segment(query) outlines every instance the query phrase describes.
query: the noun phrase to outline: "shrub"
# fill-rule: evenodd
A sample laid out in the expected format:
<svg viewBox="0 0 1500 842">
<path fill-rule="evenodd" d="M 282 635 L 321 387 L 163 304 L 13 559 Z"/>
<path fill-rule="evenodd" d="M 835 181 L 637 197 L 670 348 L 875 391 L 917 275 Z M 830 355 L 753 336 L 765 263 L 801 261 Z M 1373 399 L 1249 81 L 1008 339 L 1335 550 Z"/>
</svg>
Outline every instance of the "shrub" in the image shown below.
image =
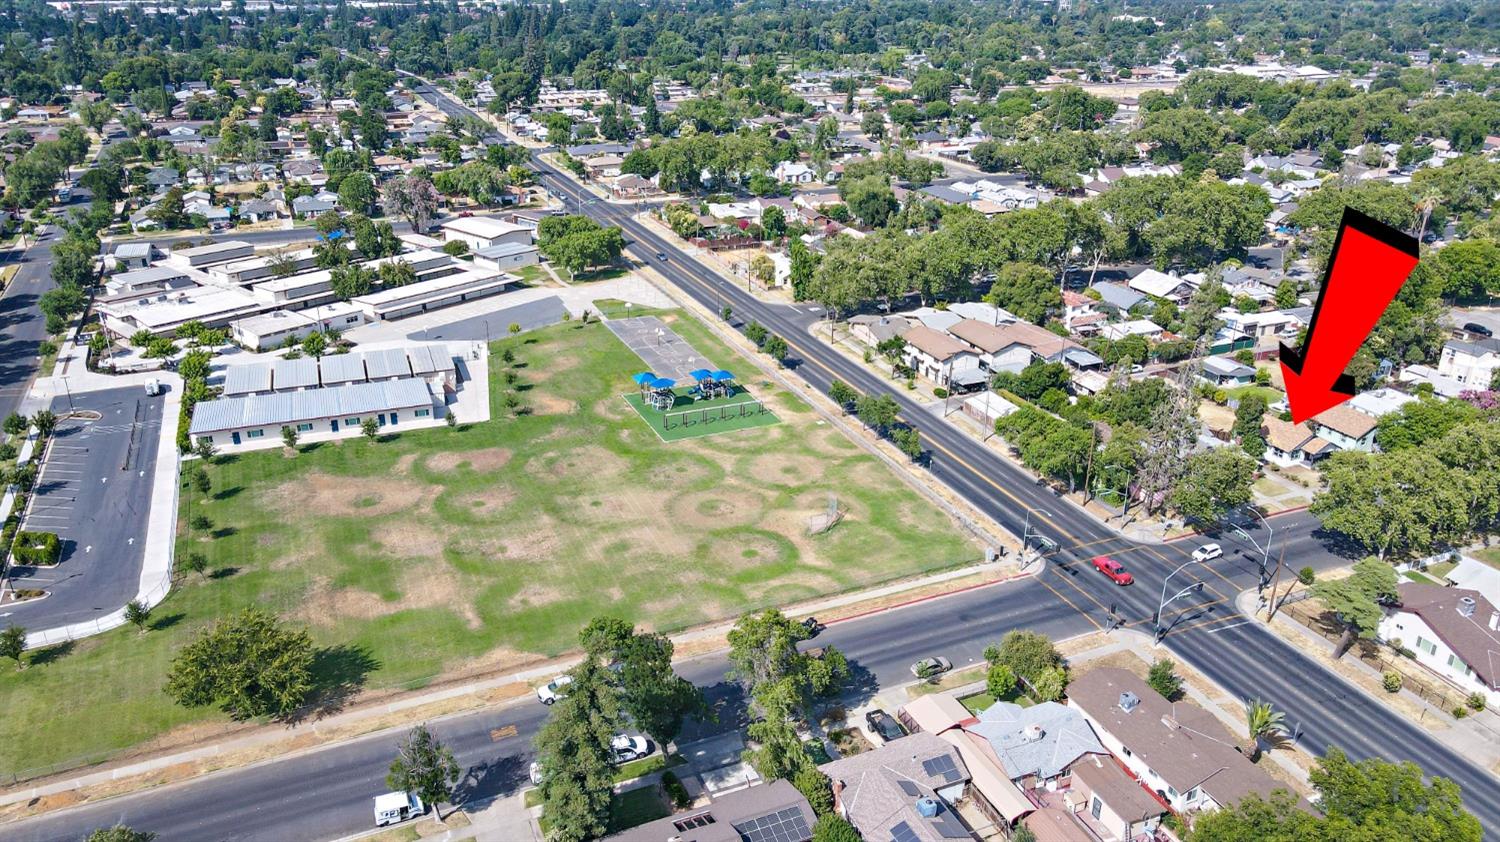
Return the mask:
<svg viewBox="0 0 1500 842">
<path fill-rule="evenodd" d="M 1402 678 L 1400 674 L 1393 670 L 1383 672 L 1382 681 L 1382 685 L 1386 692 L 1391 693 L 1399 692 L 1402 686 Z"/>
<path fill-rule="evenodd" d="M 1452 714 L 1455 719 L 1462 719 L 1467 717 L 1468 713 L 1468 709 L 1461 705 L 1453 707 Z"/>
<path fill-rule="evenodd" d="M 207 515 L 199 513 L 192 516 L 190 520 L 190 525 L 193 530 L 202 532 L 213 529 L 213 522 Z"/>
<path fill-rule="evenodd" d="M 937 387 L 933 389 L 935 398 L 946 399 L 949 395 L 948 390 L 941 387 Z"/>
<path fill-rule="evenodd" d="M 680 810 L 687 808 L 691 803 L 691 798 L 686 788 L 675 773 L 671 769 L 662 773 L 661 781 L 664 789 L 676 808 Z"/>
<path fill-rule="evenodd" d="M 1012 694 L 1015 690 L 1017 682 L 1016 676 L 1009 666 L 997 663 L 990 667 L 987 675 L 986 688 L 989 694 L 997 699 L 1003 698 Z"/>
<path fill-rule="evenodd" d="M 1484 695 L 1476 692 L 1469 695 L 1466 701 L 1466 705 L 1471 709 L 1477 712 L 1485 710 L 1486 704 L 1486 700 Z"/>
<path fill-rule="evenodd" d="M 1311 566 L 1304 566 L 1298 573 L 1298 579 L 1301 584 L 1308 587 L 1314 583 L 1316 576 L 1315 572 Z"/>
<path fill-rule="evenodd" d="M 17 563 L 28 565 L 51 565 L 59 562 L 61 551 L 61 542 L 57 534 L 49 532 L 21 531 L 16 536 L 13 555 Z"/>
</svg>

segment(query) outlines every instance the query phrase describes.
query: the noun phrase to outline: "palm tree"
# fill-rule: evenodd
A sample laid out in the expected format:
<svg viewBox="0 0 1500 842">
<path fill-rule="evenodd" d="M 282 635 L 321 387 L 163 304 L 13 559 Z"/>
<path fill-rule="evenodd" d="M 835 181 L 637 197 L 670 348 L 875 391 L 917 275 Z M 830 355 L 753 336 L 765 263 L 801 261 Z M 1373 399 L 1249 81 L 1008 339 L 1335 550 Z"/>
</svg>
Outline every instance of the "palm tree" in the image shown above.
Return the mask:
<svg viewBox="0 0 1500 842">
<path fill-rule="evenodd" d="M 1285 734 L 1284 713 L 1274 709 L 1271 703 L 1258 699 L 1250 699 L 1245 701 L 1245 709 L 1247 725 L 1247 741 L 1241 749 L 1242 753 L 1253 761 L 1258 757 L 1261 739 L 1273 740 Z"/>
<path fill-rule="evenodd" d="M 1417 238 L 1419 244 L 1425 235 L 1425 230 L 1430 218 L 1431 213 L 1440 202 L 1440 197 L 1435 189 L 1430 187 L 1423 189 L 1415 206 L 1421 212 L 1421 216 Z"/>
</svg>

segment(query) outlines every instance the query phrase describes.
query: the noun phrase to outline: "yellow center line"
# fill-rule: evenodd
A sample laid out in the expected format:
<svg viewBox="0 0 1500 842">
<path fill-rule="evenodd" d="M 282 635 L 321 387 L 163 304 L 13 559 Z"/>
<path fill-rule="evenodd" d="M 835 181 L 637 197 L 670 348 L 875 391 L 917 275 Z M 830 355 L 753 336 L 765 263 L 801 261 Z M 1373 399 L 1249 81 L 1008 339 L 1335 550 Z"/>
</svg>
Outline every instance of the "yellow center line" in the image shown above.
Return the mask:
<svg viewBox="0 0 1500 842">
<path fill-rule="evenodd" d="M 1045 572 L 1035 577 L 1035 580 L 1039 582 L 1076 612 L 1086 619 L 1098 630 L 1103 630 L 1101 624 L 1094 620 L 1090 614 L 1082 610 L 1069 598 L 1046 581 Z M 1079 589 L 1080 593 L 1084 593 L 1087 597 L 1087 593 Z M 1076 583 L 1073 587 L 1077 588 Z"/>
</svg>

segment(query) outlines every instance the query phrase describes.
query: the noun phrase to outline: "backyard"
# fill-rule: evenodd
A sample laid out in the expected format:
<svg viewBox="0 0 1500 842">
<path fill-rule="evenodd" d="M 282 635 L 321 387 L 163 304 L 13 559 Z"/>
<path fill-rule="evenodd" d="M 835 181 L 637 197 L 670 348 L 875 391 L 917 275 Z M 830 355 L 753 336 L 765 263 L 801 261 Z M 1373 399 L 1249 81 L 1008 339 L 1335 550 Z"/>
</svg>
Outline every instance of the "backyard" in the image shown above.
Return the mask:
<svg viewBox="0 0 1500 842">
<path fill-rule="evenodd" d="M 130 746 L 180 742 L 221 730 L 223 714 L 171 704 L 160 688 L 176 650 L 221 616 L 256 605 L 307 628 L 321 649 L 316 667 L 319 685 L 335 699 L 360 690 L 408 688 L 502 668 L 573 649 L 579 626 L 606 611 L 659 630 L 675 630 L 775 605 L 974 561 L 978 552 L 947 517 L 784 389 L 769 382 L 746 383 L 782 423 L 667 444 L 621 399 L 642 363 L 602 325 L 573 322 L 492 344 L 492 421 L 303 447 L 294 457 L 276 450 L 220 458 L 207 469 L 213 485 L 207 494 L 183 488 L 177 559 L 201 552 L 209 561 L 206 575 L 185 574 L 168 600 L 155 609 L 145 634 L 125 628 L 67 646 L 29 653 L 26 670 L 0 670 L 0 690 L 9 714 L 0 725 L 0 773 L 95 761 Z M 717 365 L 754 371 L 696 322 L 668 310 L 661 317 Z M 831 496 L 844 517 L 826 534 L 809 535 L 809 520 L 828 511 Z M 201 514 L 212 526 L 186 526 Z"/>
</svg>

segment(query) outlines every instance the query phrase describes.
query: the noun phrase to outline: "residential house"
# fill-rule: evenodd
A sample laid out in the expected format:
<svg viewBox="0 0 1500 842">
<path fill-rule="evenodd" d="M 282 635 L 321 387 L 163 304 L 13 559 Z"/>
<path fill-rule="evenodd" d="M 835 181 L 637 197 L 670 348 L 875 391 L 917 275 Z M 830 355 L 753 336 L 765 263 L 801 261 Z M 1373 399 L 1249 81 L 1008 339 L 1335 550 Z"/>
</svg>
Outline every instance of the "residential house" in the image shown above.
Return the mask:
<svg viewBox="0 0 1500 842">
<path fill-rule="evenodd" d="M 1255 369 L 1226 357 L 1211 356 L 1204 359 L 1199 377 L 1209 383 L 1221 388 L 1230 388 L 1251 383 L 1254 379 Z"/>
<path fill-rule="evenodd" d="M 970 345 L 948 334 L 924 325 L 917 325 L 902 335 L 906 342 L 905 363 L 920 375 L 942 386 L 948 386 L 955 376 L 966 372 L 983 370 L 980 356 Z"/>
<path fill-rule="evenodd" d="M 917 698 L 897 711 L 898 718 L 911 732 L 935 735 L 956 749 L 969 775 L 968 790 L 973 804 L 994 825 L 1008 829 L 1016 822 L 1036 809 L 1036 805 L 1013 783 L 984 737 L 963 730 L 976 721 L 975 717 L 952 696 L 944 694 L 930 694 Z"/>
<path fill-rule="evenodd" d="M 1106 755 L 1106 751 L 1082 716 L 1077 710 L 1055 702 L 1046 702 L 1029 707 L 998 701 L 979 714 L 977 722 L 964 726 L 966 731 L 986 739 L 1011 780 L 1024 790 L 1040 787 L 1055 787 L 1071 766 L 1088 755 Z"/>
<path fill-rule="evenodd" d="M 1238 739 L 1213 715 L 1189 701 L 1169 702 L 1134 674 L 1124 669 L 1099 667 L 1088 671 L 1073 680 L 1068 687 L 1068 705 L 1080 711 L 1103 745 L 1117 758 L 1126 771 L 1158 796 L 1178 814 L 1212 810 L 1236 804 L 1253 793 L 1264 797 L 1284 787 L 1237 750 Z"/>
<path fill-rule="evenodd" d="M 1265 461 L 1283 468 L 1303 466 L 1309 466 L 1338 449 L 1329 442 L 1315 435 L 1305 422 L 1296 424 L 1283 421 L 1277 416 L 1267 415 L 1263 417 L 1262 436 L 1266 444 L 1264 455 Z"/>
<path fill-rule="evenodd" d="M 1102 325 L 1100 331 L 1104 337 L 1116 342 L 1129 336 L 1140 336 L 1151 341 L 1159 341 L 1165 332 L 1164 328 L 1148 319 L 1135 319 L 1122 322 Z"/>
<path fill-rule="evenodd" d="M 127 270 L 145 269 L 153 256 L 153 249 L 150 243 L 127 243 L 117 246 L 113 254 L 116 269 Z"/>
<path fill-rule="evenodd" d="M 879 748 L 823 764 L 820 768 L 830 779 L 834 794 L 836 811 L 854 826 L 864 839 L 910 842 L 942 842 L 946 840 L 971 838 L 971 832 L 953 808 L 965 796 L 970 774 L 955 747 L 937 735 L 919 732 L 892 741 Z"/>
<path fill-rule="evenodd" d="M 292 201 L 292 211 L 295 216 L 304 218 L 310 216 L 315 216 L 332 211 L 338 211 L 339 201 L 337 194 L 326 191 L 321 191 L 317 194 L 296 197 Z"/>
<path fill-rule="evenodd" d="M 781 161 L 771 170 L 771 176 L 783 184 L 808 184 L 816 181 L 816 172 L 809 166 L 800 162 L 792 161 Z"/>
<path fill-rule="evenodd" d="M 1500 610 L 1479 591 L 1404 581 L 1397 588 L 1398 603 L 1387 608 L 1385 617 L 1378 627 L 1378 636 L 1414 653 L 1417 662 L 1466 694 L 1478 693 L 1491 705 L 1500 704 Z"/>
<path fill-rule="evenodd" d="M 850 318 L 848 322 L 851 335 L 858 340 L 872 347 L 877 346 L 882 342 L 899 337 L 914 326 L 914 322 L 903 316 L 861 314 Z"/>
<path fill-rule="evenodd" d="M 1350 407 L 1377 420 L 1386 415 L 1399 411 L 1405 404 L 1417 401 L 1417 397 L 1389 387 L 1358 393 L 1346 403 Z"/>
<path fill-rule="evenodd" d="M 1111 755 L 1087 755 L 1070 767 L 1071 803 L 1078 805 L 1072 816 L 1089 827 L 1094 838 L 1108 840 L 1156 840 L 1155 832 L 1168 808 L 1159 797 L 1149 791 Z M 1034 813 L 1026 822 L 1040 838 L 1045 838 L 1032 821 L 1041 818 Z"/>
<path fill-rule="evenodd" d="M 1086 335 L 1097 333 L 1107 319 L 1106 315 L 1098 310 L 1095 300 L 1085 295 L 1069 290 L 1064 290 L 1062 294 L 1064 309 L 1062 321 L 1065 327 L 1072 332 L 1079 335 Z"/>
<path fill-rule="evenodd" d="M 1168 300 L 1180 304 L 1184 302 L 1192 295 L 1193 287 L 1182 278 L 1164 273 L 1148 267 L 1130 280 L 1127 285 L 1133 290 L 1144 295 Z"/>
<path fill-rule="evenodd" d="M 1375 446 L 1374 440 L 1377 423 L 1375 418 L 1343 405 L 1338 405 L 1311 418 L 1308 422 L 1309 427 L 1314 433 L 1328 441 L 1341 450 L 1353 450 L 1372 452 Z"/>
<path fill-rule="evenodd" d="M 266 198 L 249 199 L 240 205 L 237 210 L 240 219 L 253 223 L 284 218 L 289 214 L 283 201 Z"/>
<path fill-rule="evenodd" d="M 1146 295 L 1128 286 L 1111 282 L 1098 282 L 1093 287 L 1100 295 L 1100 300 L 1102 304 L 1122 313 L 1127 313 L 1139 303 L 1148 300 Z"/>
<path fill-rule="evenodd" d="M 1450 378 L 1477 390 L 1487 390 L 1495 379 L 1497 371 L 1500 371 L 1500 340 L 1488 338 L 1475 341 L 1451 340 L 1444 344 L 1437 369 L 1440 375 Z"/>
<path fill-rule="evenodd" d="M 1237 309 L 1227 307 L 1218 312 L 1218 317 L 1229 329 L 1254 338 L 1270 336 L 1285 338 L 1295 337 L 1299 330 L 1306 325 L 1304 321 L 1291 311 L 1276 310 L 1251 313 L 1240 313 Z"/>
<path fill-rule="evenodd" d="M 810 842 L 816 818 L 806 798 L 786 780 L 775 780 L 769 784 L 737 790 L 716 797 L 707 805 L 648 822 L 606 837 L 607 842 L 663 842 L 674 839 L 686 842 Z"/>
</svg>

